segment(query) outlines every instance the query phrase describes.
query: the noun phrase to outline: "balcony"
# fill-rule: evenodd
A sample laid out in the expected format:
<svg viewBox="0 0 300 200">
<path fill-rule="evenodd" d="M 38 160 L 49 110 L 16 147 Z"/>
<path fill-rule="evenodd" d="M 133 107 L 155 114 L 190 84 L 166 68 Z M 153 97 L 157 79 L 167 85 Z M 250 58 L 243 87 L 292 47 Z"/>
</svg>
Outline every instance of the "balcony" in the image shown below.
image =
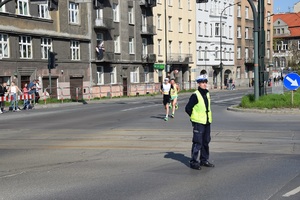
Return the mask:
<svg viewBox="0 0 300 200">
<path fill-rule="evenodd" d="M 141 30 L 141 35 L 156 35 L 156 31 L 154 30 L 156 30 L 155 26 L 151 25 L 142 25 Z"/>
<path fill-rule="evenodd" d="M 97 18 L 95 21 L 95 23 L 94 28 L 97 29 L 108 30 L 113 29 L 113 19 L 105 18 Z"/>
<path fill-rule="evenodd" d="M 96 54 L 96 61 L 99 62 L 111 62 L 115 60 L 115 53 L 111 52 L 103 52 L 103 54 L 101 55 Z"/>
<path fill-rule="evenodd" d="M 174 53 L 172 54 L 168 54 L 167 58 L 167 62 L 171 64 L 188 64 L 192 62 L 192 54 L 178 54 L 180 53 L 176 54 Z"/>
<path fill-rule="evenodd" d="M 139 0 L 139 5 L 142 6 L 146 7 L 147 8 L 151 8 L 156 6 L 156 0 Z"/>
<path fill-rule="evenodd" d="M 143 63 L 155 63 L 156 61 L 156 54 L 142 54 L 141 58 Z"/>
</svg>

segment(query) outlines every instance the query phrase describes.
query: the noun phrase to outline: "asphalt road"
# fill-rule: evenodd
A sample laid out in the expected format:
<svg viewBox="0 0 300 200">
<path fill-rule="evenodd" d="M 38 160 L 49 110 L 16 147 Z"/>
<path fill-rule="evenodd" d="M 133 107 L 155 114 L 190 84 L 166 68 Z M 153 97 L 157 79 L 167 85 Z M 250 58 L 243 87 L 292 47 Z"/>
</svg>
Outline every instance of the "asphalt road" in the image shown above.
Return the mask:
<svg viewBox="0 0 300 200">
<path fill-rule="evenodd" d="M 89 102 L 85 105 L 79 104 L 11 113 L 0 114 L 0 199 L 7 200 L 53 200 L 95 199 L 112 200 L 170 200 L 218 199 L 225 200 L 275 200 L 280 199 L 293 200 L 300 199 L 300 114 L 279 114 L 243 113 L 227 111 L 227 107 L 238 103 L 242 95 L 251 92 L 249 90 L 211 92 L 213 116 L 211 151 L 210 160 L 217 166 L 213 168 L 203 168 L 199 171 L 190 169 L 188 163 L 190 154 L 192 130 L 188 117 L 183 110 L 190 94 L 181 94 L 178 108 L 174 118 L 163 122 L 164 114 L 160 96 L 155 97 L 105 100 L 96 103 Z"/>
</svg>

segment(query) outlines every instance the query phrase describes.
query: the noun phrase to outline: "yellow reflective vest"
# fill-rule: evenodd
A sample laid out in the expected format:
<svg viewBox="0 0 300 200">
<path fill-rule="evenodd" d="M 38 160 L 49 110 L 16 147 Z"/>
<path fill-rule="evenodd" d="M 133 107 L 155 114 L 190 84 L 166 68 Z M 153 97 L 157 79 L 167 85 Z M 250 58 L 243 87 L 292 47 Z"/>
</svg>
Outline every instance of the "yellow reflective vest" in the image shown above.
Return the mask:
<svg viewBox="0 0 300 200">
<path fill-rule="evenodd" d="M 192 113 L 190 118 L 192 122 L 194 122 L 202 124 L 207 124 L 207 117 L 209 123 L 212 123 L 212 115 L 210 102 L 210 98 L 209 91 L 206 95 L 208 100 L 208 112 L 206 109 L 205 103 L 203 98 L 199 91 L 197 90 L 195 93 L 197 97 L 198 101 L 198 102 L 193 108 Z"/>
</svg>

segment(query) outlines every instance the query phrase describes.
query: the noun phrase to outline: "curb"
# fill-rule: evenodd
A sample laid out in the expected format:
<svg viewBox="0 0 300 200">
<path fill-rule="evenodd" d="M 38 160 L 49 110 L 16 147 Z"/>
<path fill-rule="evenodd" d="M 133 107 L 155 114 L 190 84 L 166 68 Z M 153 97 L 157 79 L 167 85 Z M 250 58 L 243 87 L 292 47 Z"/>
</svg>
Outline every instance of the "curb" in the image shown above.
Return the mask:
<svg viewBox="0 0 300 200">
<path fill-rule="evenodd" d="M 228 111 L 241 112 L 255 113 L 270 114 L 300 114 L 300 109 L 298 108 L 289 108 L 275 109 L 277 108 L 270 109 L 264 108 L 266 109 L 253 109 L 239 108 L 238 105 L 235 105 L 227 108 Z"/>
</svg>

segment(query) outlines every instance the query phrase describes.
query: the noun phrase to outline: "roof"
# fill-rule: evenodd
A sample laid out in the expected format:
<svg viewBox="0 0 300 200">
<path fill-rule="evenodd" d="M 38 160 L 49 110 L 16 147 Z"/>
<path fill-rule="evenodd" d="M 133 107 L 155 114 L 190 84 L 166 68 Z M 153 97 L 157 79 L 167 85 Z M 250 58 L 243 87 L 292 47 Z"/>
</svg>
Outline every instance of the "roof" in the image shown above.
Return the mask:
<svg viewBox="0 0 300 200">
<path fill-rule="evenodd" d="M 273 23 L 277 21 L 279 19 L 283 21 L 287 24 L 289 28 L 288 28 L 290 32 L 290 35 L 285 35 L 284 37 L 300 37 L 300 12 L 296 13 L 290 13 L 274 14 L 273 17 Z M 281 37 L 283 36 L 277 36 L 273 35 L 276 37 Z"/>
</svg>

